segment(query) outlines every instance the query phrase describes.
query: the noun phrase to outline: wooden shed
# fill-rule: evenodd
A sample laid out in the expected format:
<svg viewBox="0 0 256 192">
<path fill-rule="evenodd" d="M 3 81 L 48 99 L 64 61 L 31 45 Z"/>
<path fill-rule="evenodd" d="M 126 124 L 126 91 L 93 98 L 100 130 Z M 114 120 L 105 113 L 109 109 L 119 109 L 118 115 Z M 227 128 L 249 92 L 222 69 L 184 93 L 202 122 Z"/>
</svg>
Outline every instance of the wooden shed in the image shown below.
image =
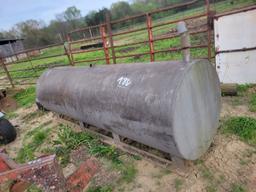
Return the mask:
<svg viewBox="0 0 256 192">
<path fill-rule="evenodd" d="M 26 57 L 26 55 L 24 54 L 17 54 L 21 52 L 24 51 L 23 39 L 0 39 L 0 55 L 5 58 L 6 62 L 17 61 L 15 60 L 20 59 Z M 15 53 L 17 55 L 15 57 Z"/>
</svg>

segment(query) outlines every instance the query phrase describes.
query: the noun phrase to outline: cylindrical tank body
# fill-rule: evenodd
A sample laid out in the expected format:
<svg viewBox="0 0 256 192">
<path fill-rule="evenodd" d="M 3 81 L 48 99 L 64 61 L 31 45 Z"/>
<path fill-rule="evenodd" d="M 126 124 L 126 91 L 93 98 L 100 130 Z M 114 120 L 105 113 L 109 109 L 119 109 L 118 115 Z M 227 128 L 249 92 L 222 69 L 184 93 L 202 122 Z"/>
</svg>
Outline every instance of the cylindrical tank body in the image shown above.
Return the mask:
<svg viewBox="0 0 256 192">
<path fill-rule="evenodd" d="M 37 102 L 47 109 L 113 132 L 117 134 L 179 157 L 190 160 L 194 160 L 201 156 L 209 147 L 218 127 L 220 108 L 220 87 L 218 77 L 215 70 L 207 60 L 195 60 L 187 63 L 175 61 L 148 63 L 108 65 L 90 67 L 66 67 L 50 69 L 39 78 L 37 85 Z"/>
</svg>

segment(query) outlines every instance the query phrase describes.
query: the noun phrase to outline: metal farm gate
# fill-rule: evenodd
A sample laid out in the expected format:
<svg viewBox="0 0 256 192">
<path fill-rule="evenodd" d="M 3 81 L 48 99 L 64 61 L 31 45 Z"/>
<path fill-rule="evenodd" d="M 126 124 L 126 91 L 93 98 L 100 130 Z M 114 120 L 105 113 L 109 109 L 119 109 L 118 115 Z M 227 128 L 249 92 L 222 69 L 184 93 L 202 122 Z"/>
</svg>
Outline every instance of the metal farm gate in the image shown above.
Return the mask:
<svg viewBox="0 0 256 192">
<path fill-rule="evenodd" d="M 49 68 L 69 65 L 73 66 L 77 65 L 80 66 L 96 64 L 105 64 L 128 63 L 153 61 L 180 60 L 182 57 L 181 51 L 185 49 L 190 49 L 192 58 L 205 58 L 213 61 L 215 57 L 215 52 L 212 45 L 214 39 L 213 30 L 213 23 L 214 13 L 209 0 L 199 1 L 201 0 L 190 0 L 192 1 L 173 5 L 146 13 L 136 15 L 118 20 L 111 21 L 109 14 L 106 15 L 106 22 L 99 25 L 86 27 L 72 31 L 67 35 L 67 42 L 48 46 L 30 50 L 26 50 L 15 54 L 8 58 L 0 58 L 0 89 L 8 87 L 33 85 L 42 72 Z M 181 21 L 185 21 L 189 31 L 192 46 L 184 47 L 180 45 L 180 37 L 176 29 L 177 23 Z"/>
<path fill-rule="evenodd" d="M 201 53 L 201 58 L 206 58 L 211 59 L 211 25 L 207 22 L 210 15 L 210 6 L 208 0 L 202 5 L 200 7 L 196 6 L 199 1 L 198 0 L 194 0 L 188 2 L 174 5 L 160 9 L 155 10 L 151 12 L 137 15 L 114 21 L 110 21 L 109 15 L 106 18 L 106 23 L 72 31 L 68 35 L 68 47 L 70 55 L 72 61 L 72 65 L 83 63 L 100 63 L 100 61 L 110 64 L 146 61 L 152 61 L 162 60 L 161 55 L 168 53 L 179 52 L 183 49 L 176 41 L 178 40 L 179 36 L 176 30 L 176 24 L 181 21 L 186 21 L 189 29 L 192 40 L 192 46 L 186 48 L 195 49 L 206 49 L 202 55 Z M 168 19 L 155 19 L 157 15 L 167 13 L 173 10 L 182 9 L 182 8 L 186 11 L 182 14 L 178 14 L 174 17 L 169 16 Z M 171 43 L 164 47 L 160 45 L 163 41 Z M 196 11 L 190 13 L 189 10 L 195 6 Z M 91 34 L 90 38 L 84 38 L 85 34 Z M 83 47 L 90 47 L 91 49 L 82 50 Z M 93 57 L 94 53 L 98 53 L 99 57 Z M 205 40 L 202 42 L 196 41 L 200 38 Z M 103 45 L 100 47 L 96 47 L 99 45 Z"/>
</svg>

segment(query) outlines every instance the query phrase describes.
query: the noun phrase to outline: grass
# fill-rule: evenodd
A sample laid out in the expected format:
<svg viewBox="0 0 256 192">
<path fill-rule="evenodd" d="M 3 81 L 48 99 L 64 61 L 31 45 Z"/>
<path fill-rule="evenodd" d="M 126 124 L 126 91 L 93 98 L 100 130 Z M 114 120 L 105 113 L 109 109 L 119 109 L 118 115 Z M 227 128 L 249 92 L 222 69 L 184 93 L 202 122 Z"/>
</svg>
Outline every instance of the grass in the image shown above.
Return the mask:
<svg viewBox="0 0 256 192">
<path fill-rule="evenodd" d="M 204 165 L 202 165 L 201 169 L 200 167 L 201 173 L 203 178 L 206 179 L 210 181 L 214 179 L 214 176 L 210 170 L 211 169 L 209 169 Z"/>
<path fill-rule="evenodd" d="M 235 184 L 232 184 L 231 188 L 231 192 L 246 192 L 246 191 L 243 186 L 244 185 L 237 184 L 233 183 Z"/>
<path fill-rule="evenodd" d="M 29 87 L 21 91 L 14 95 L 14 97 L 16 100 L 19 106 L 26 107 L 31 107 L 35 101 L 35 88 L 36 87 L 33 86 Z"/>
<path fill-rule="evenodd" d="M 5 114 L 5 118 L 10 120 L 15 118 L 18 117 L 18 114 L 14 112 L 7 112 L 9 113 Z"/>
<path fill-rule="evenodd" d="M 182 180 L 178 178 L 176 178 L 175 181 L 175 188 L 177 192 L 180 191 L 183 184 L 183 180 Z"/>
<path fill-rule="evenodd" d="M 236 135 L 244 141 L 250 144 L 255 145 L 256 145 L 256 120 L 255 118 L 247 117 L 231 117 L 227 119 L 222 123 L 222 131 L 223 133 L 234 134 Z"/>
<path fill-rule="evenodd" d="M 51 129 L 50 128 L 46 128 L 42 126 L 39 126 L 32 131 L 28 132 L 24 139 L 25 142 L 29 137 L 30 141 L 31 142 L 25 143 L 24 142 L 23 146 L 18 153 L 16 159 L 16 161 L 20 163 L 24 163 L 28 161 L 34 160 L 35 158 L 34 154 L 39 147 L 43 144 L 48 136 Z"/>
<path fill-rule="evenodd" d="M 252 112 L 256 112 L 256 94 L 255 93 L 250 96 L 249 105 L 249 110 Z"/>
<path fill-rule="evenodd" d="M 109 159 L 113 162 L 115 163 L 119 163 L 120 161 L 118 158 L 118 153 L 115 149 L 114 147 L 101 144 L 97 138 L 93 135 L 86 132 L 74 132 L 70 127 L 61 124 L 59 127 L 58 138 L 58 139 L 54 141 L 55 151 L 57 155 L 58 155 L 60 159 L 62 164 L 66 165 L 69 161 L 69 155 L 72 150 L 76 149 L 80 146 L 83 145 L 87 147 L 88 151 L 91 155 L 93 155 L 101 157 L 105 157 Z"/>
<path fill-rule="evenodd" d="M 113 190 L 114 189 L 110 186 L 104 186 L 102 187 L 97 187 L 93 188 L 95 187 L 91 187 L 86 191 L 89 192 L 112 192 Z"/>
<path fill-rule="evenodd" d="M 207 181 L 207 185 L 206 188 L 205 188 L 207 192 L 217 192 L 218 190 L 218 186 L 219 188 L 220 183 L 224 182 L 225 177 L 222 175 L 218 177 L 216 177 L 216 175 L 207 167 L 202 163 L 201 163 L 197 165 L 201 166 L 199 168 L 199 169 L 203 178 Z"/>
<path fill-rule="evenodd" d="M 253 85 L 251 84 L 239 84 L 241 85 L 237 85 L 237 89 L 239 97 L 240 96 L 244 96 L 244 95 L 249 89 L 253 87 Z"/>
<path fill-rule="evenodd" d="M 44 111 L 38 110 L 37 111 L 30 113 L 29 113 L 22 118 L 22 119 L 24 122 L 28 122 L 36 118 L 38 118 L 44 115 L 45 114 Z"/>
<path fill-rule="evenodd" d="M 206 192 L 217 192 L 217 189 L 212 185 L 208 185 L 206 188 Z"/>
<path fill-rule="evenodd" d="M 110 161 L 113 169 L 118 170 L 121 174 L 121 179 L 117 182 L 123 183 L 121 182 L 129 183 L 133 181 L 136 176 L 137 171 L 132 162 L 125 162 L 120 159 L 120 153 L 113 146 L 103 145 L 96 136 L 86 132 L 74 132 L 70 127 L 61 124 L 58 128 L 59 130 L 58 134 L 58 138 L 53 142 L 54 147 L 54 151 L 58 157 L 62 165 L 65 166 L 69 163 L 70 154 L 72 150 L 76 149 L 80 146 L 85 146 L 89 154 L 95 156 L 99 158 L 103 158 Z M 98 188 L 94 191 L 103 191 L 107 189 L 103 188 Z M 108 191 L 111 186 L 108 186 Z"/>
</svg>

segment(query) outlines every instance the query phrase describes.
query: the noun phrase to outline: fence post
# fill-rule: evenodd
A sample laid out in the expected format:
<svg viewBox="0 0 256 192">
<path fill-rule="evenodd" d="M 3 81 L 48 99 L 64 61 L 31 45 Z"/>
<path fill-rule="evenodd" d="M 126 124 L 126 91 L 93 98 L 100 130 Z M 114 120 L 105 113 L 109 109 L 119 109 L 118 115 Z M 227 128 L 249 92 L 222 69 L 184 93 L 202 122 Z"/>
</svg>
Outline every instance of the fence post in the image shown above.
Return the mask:
<svg viewBox="0 0 256 192">
<path fill-rule="evenodd" d="M 69 59 L 69 60 L 72 66 L 74 66 L 75 65 L 74 60 L 74 58 L 72 54 L 71 39 L 71 38 L 70 34 L 67 35 L 68 47 L 67 51 Z"/>
<path fill-rule="evenodd" d="M 112 33 L 111 22 L 110 13 L 108 10 L 106 13 L 106 18 L 107 30 L 110 43 L 110 47 L 112 52 L 112 55 L 113 63 L 116 64 L 116 59 L 114 45 Z"/>
<path fill-rule="evenodd" d="M 15 87 L 10 74 L 0 54 L 0 62 L 5 72 L 10 83 L 13 89 Z"/>
<path fill-rule="evenodd" d="M 209 0 L 205 0 L 206 11 L 207 19 L 207 23 L 208 21 L 207 26 L 207 30 L 208 46 L 208 59 L 210 62 L 211 58 L 211 27 L 209 22 L 210 20 L 209 16 L 210 18 L 210 5 Z"/>
<path fill-rule="evenodd" d="M 65 54 L 68 58 L 69 63 L 72 67 L 73 65 L 73 64 L 68 51 L 67 45 L 68 44 L 64 43 L 64 48 Z"/>
<path fill-rule="evenodd" d="M 153 62 L 155 60 L 154 55 L 154 44 L 153 44 L 154 42 L 152 28 L 152 18 L 149 12 L 146 16 L 147 22 L 147 26 L 148 34 L 150 49 L 150 61 Z"/>
<path fill-rule="evenodd" d="M 106 62 L 108 64 L 110 64 L 109 52 L 107 44 L 107 40 L 106 36 L 105 29 L 104 25 L 101 25 L 100 27 L 100 31 L 102 39 L 104 51 Z"/>
</svg>

